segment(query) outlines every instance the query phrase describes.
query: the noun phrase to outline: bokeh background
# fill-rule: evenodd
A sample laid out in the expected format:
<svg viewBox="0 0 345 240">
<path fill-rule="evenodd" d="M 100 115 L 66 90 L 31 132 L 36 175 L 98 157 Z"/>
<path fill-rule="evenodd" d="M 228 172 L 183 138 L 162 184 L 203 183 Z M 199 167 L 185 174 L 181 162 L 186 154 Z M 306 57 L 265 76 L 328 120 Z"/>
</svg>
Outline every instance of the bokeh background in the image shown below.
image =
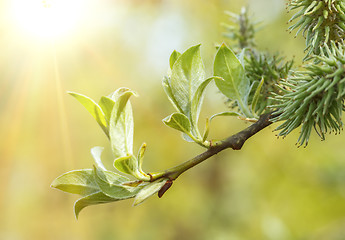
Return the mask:
<svg viewBox="0 0 345 240">
<path fill-rule="evenodd" d="M 0 113 L 0 239 L 20 240 L 29 239 L 129 239 L 165 239 L 288 240 L 292 239 L 337 240 L 345 239 L 345 135 L 329 135 L 324 143 L 312 135 L 310 147 L 296 148 L 297 131 L 283 140 L 275 137 L 273 125 L 261 132 L 247 142 L 241 151 L 225 151 L 183 174 L 161 200 L 155 197 L 134 208 L 131 200 L 89 207 L 82 211 L 78 222 L 73 215 L 73 204 L 77 197 L 50 188 L 50 183 L 60 174 L 74 169 L 91 168 L 93 161 L 89 149 L 94 146 L 106 146 L 102 159 L 110 169 L 112 158 L 106 137 L 86 110 L 74 99 L 65 93 L 69 90 L 85 94 L 97 100 L 124 85 L 137 91 L 141 97 L 132 100 L 135 120 L 135 149 L 145 141 L 148 145 L 143 168 L 150 172 L 168 168 L 194 156 L 202 151 L 200 147 L 184 142 L 177 132 L 164 126 L 161 119 L 173 112 L 161 86 L 161 79 L 167 73 L 169 55 L 175 49 L 181 52 L 193 45 L 202 43 L 202 52 L 208 75 L 212 74 L 212 63 L 215 53 L 215 44 L 223 42 L 221 22 L 227 21 L 225 10 L 239 12 L 242 6 L 249 6 L 251 13 L 265 27 L 256 35 L 259 48 L 273 52 L 278 51 L 295 60 L 298 66 L 303 55 L 303 39 L 286 32 L 286 23 L 292 13 L 287 14 L 284 0 L 73 0 L 60 2 L 64 3 L 57 13 L 42 13 L 42 5 L 54 6 L 55 2 L 36 0 L 1 0 L 0 5 Z M 245 123 L 233 118 L 218 118 L 211 125 L 211 138 L 224 138 L 246 127 Z M 226 109 L 223 98 L 214 87 L 208 88 L 201 119 Z"/>
</svg>

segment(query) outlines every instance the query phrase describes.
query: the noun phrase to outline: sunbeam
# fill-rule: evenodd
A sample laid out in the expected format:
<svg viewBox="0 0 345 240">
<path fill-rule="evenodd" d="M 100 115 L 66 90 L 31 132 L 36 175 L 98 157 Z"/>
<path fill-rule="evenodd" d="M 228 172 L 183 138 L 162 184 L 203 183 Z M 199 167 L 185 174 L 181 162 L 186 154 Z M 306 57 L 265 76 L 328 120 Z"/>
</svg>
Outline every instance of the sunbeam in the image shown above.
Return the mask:
<svg viewBox="0 0 345 240">
<path fill-rule="evenodd" d="M 12 15 L 16 24 L 28 33 L 36 37 L 52 39 L 62 37 L 70 34 L 77 29 L 84 16 L 83 13 L 87 4 L 83 4 L 83 0 L 14 0 L 11 5 Z"/>
</svg>

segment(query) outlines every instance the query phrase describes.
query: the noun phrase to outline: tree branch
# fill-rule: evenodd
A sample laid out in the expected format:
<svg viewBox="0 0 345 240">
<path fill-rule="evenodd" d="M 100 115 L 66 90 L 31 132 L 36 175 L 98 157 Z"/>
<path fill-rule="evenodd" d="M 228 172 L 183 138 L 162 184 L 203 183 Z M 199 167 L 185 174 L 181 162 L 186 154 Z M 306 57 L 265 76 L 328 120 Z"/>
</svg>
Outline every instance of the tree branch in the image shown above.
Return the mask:
<svg viewBox="0 0 345 240">
<path fill-rule="evenodd" d="M 224 150 L 225 149 L 230 148 L 234 150 L 240 150 L 244 144 L 249 138 L 268 126 L 273 123 L 269 120 L 274 117 L 273 113 L 269 113 L 260 116 L 259 120 L 250 126 L 243 130 L 221 141 L 213 142 L 208 150 L 198 155 L 197 156 L 163 172 L 150 175 L 152 176 L 151 182 L 160 178 L 169 178 L 170 180 L 174 180 L 179 177 L 182 173 L 204 161 L 214 155 Z"/>
</svg>

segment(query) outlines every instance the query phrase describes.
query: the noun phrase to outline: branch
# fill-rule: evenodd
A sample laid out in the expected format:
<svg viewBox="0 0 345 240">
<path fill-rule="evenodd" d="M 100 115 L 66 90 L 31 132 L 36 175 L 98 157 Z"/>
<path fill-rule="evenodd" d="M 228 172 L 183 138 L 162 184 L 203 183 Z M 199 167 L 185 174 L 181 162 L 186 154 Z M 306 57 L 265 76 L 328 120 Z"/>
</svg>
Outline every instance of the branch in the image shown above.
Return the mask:
<svg viewBox="0 0 345 240">
<path fill-rule="evenodd" d="M 206 151 L 189 160 L 186 161 L 181 164 L 167 170 L 161 173 L 151 174 L 151 182 L 160 178 L 169 178 L 170 180 L 174 180 L 178 178 L 182 173 L 195 166 L 199 164 L 212 156 L 224 150 L 225 149 L 230 148 L 234 150 L 240 150 L 244 144 L 249 138 L 268 126 L 273 123 L 269 120 L 276 116 L 272 113 L 268 113 L 260 116 L 259 120 L 250 126 L 243 130 L 223 140 L 215 142 L 212 142 L 211 147 Z"/>
</svg>

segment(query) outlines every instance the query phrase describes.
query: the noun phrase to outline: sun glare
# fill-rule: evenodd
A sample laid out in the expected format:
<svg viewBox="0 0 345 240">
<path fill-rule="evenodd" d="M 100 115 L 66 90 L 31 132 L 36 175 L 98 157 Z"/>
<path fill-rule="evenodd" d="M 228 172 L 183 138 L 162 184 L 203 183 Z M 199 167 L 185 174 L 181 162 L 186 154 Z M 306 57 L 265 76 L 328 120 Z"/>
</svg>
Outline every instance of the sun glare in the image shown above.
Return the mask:
<svg viewBox="0 0 345 240">
<path fill-rule="evenodd" d="M 83 8 L 85 5 L 83 0 L 13 0 L 12 4 L 13 16 L 17 25 L 29 33 L 37 37 L 50 39 L 64 36 L 70 34 L 77 29 L 78 25 L 82 21 L 84 9 Z"/>
</svg>

